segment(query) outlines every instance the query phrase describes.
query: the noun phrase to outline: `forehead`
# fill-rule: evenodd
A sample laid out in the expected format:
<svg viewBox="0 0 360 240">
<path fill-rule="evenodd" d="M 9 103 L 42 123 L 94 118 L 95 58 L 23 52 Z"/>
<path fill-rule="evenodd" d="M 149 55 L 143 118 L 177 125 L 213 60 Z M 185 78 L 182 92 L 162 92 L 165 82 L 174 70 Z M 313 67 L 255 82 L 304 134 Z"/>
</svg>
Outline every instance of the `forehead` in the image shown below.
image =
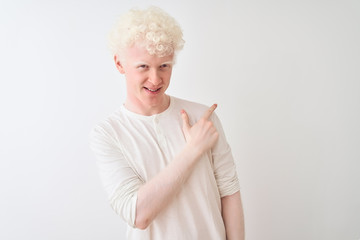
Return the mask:
<svg viewBox="0 0 360 240">
<path fill-rule="evenodd" d="M 150 55 L 147 50 L 143 47 L 136 44 L 132 46 L 125 49 L 124 53 L 124 57 L 127 62 L 142 62 L 151 64 L 160 64 L 166 62 L 172 62 L 174 57 L 174 55 L 172 54 L 167 56 L 161 57 L 159 57 L 155 55 Z"/>
</svg>

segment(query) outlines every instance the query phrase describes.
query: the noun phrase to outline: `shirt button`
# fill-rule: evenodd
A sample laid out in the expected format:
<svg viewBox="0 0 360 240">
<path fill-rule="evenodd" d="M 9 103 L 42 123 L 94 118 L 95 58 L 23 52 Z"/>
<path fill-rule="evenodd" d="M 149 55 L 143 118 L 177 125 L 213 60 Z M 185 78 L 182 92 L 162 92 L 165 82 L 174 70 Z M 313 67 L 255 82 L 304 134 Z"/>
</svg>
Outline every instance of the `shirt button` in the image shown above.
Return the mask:
<svg viewBox="0 0 360 240">
<path fill-rule="evenodd" d="M 154 120 L 157 125 L 159 123 L 159 119 L 157 118 L 154 119 Z"/>
</svg>

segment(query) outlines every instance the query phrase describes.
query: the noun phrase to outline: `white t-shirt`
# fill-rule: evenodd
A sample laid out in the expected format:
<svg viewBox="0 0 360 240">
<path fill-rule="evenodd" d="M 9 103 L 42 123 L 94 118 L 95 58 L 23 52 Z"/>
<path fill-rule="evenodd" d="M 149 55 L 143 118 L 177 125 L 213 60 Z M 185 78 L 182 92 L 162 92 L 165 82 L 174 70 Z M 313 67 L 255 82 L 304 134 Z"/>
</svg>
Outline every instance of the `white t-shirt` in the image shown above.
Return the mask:
<svg viewBox="0 0 360 240">
<path fill-rule="evenodd" d="M 226 239 L 225 229 L 221 213 L 221 198 L 239 191 L 239 185 L 235 166 L 230 147 L 226 141 L 224 133 L 219 120 L 214 112 L 210 118 L 219 132 L 219 139 L 215 146 L 203 156 L 178 194 L 168 206 L 162 210 L 146 230 L 136 229 L 134 225 L 136 213 L 137 192 L 141 185 L 147 182 L 166 166 L 184 147 L 186 143 L 182 130 L 181 110 L 184 109 L 188 113 L 190 124 L 195 124 L 209 107 L 170 96 L 170 105 L 164 112 L 150 116 L 140 115 L 129 111 L 123 106 L 104 121 L 100 123 L 91 131 L 90 138 L 91 149 L 95 152 L 100 176 L 112 207 L 128 224 L 127 238 L 133 240 L 174 240 L 179 239 L 183 240 L 196 239 L 217 240 Z"/>
</svg>

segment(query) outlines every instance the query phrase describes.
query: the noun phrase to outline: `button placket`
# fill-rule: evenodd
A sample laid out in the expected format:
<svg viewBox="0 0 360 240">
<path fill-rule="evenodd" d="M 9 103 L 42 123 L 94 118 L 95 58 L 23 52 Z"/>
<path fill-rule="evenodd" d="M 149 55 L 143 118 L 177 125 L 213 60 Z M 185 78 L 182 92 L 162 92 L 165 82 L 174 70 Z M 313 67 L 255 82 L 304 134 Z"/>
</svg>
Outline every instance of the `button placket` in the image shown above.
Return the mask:
<svg viewBox="0 0 360 240">
<path fill-rule="evenodd" d="M 166 141 L 165 136 L 161 128 L 160 123 L 160 122 L 157 116 L 155 116 L 153 122 L 154 122 L 154 126 L 158 141 L 159 144 L 164 151 L 166 148 Z"/>
</svg>

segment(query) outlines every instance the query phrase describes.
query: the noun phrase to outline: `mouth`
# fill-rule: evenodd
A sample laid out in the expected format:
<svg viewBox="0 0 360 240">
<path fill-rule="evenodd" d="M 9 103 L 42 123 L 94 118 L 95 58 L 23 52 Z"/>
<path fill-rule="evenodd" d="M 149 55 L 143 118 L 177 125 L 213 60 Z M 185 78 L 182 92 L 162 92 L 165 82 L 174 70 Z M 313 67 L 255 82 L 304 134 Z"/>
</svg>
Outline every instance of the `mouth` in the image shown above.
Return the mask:
<svg viewBox="0 0 360 240">
<path fill-rule="evenodd" d="M 145 87 L 144 88 L 144 89 L 152 93 L 154 93 L 159 92 L 161 88 L 153 89 Z"/>
</svg>

